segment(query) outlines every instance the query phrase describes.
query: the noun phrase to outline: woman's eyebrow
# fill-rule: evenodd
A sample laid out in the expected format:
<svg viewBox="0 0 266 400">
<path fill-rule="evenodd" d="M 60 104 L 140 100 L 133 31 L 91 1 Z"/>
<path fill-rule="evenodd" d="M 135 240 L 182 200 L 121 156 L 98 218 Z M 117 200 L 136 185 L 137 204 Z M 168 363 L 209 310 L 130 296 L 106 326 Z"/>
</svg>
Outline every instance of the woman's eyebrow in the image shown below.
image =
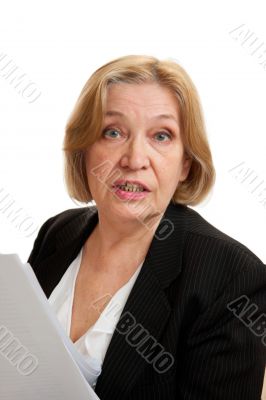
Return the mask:
<svg viewBox="0 0 266 400">
<path fill-rule="evenodd" d="M 169 119 L 174 120 L 178 125 L 178 122 L 176 118 L 171 114 L 158 114 L 160 115 L 153 116 L 152 119 Z M 124 118 L 125 116 L 124 114 L 118 111 L 113 110 L 109 110 L 103 115 L 106 116 L 120 116 Z"/>
</svg>

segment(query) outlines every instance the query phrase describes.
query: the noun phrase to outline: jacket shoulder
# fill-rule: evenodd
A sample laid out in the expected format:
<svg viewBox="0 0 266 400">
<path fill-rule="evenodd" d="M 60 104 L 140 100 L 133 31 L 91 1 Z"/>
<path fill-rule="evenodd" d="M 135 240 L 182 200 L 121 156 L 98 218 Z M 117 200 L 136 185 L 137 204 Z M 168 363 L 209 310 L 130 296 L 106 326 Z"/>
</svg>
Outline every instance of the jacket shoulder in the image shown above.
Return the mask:
<svg viewBox="0 0 266 400">
<path fill-rule="evenodd" d="M 235 253 L 235 255 L 243 256 L 243 257 L 248 259 L 249 262 L 262 263 L 260 259 L 252 250 L 242 243 L 235 238 L 227 234 L 219 229 L 208 221 L 194 209 L 186 207 L 186 211 L 187 215 L 186 219 L 187 221 L 187 236 L 190 241 L 190 247 L 197 242 L 201 245 L 205 242 L 205 247 L 203 244 L 203 250 L 208 245 L 214 250 L 223 252 Z"/>
<path fill-rule="evenodd" d="M 38 232 L 34 242 L 32 250 L 27 261 L 31 265 L 33 265 L 36 258 L 42 249 L 43 246 L 48 245 L 54 242 L 55 235 L 64 227 L 74 221 L 78 218 L 82 218 L 84 215 L 88 216 L 88 214 L 94 214 L 97 210 L 96 206 L 89 206 L 85 207 L 75 208 L 65 210 L 51 217 L 44 222 L 41 226 Z M 49 241 L 47 239 L 49 235 Z"/>
<path fill-rule="evenodd" d="M 223 232 L 207 221 L 197 212 L 187 207 L 185 211 L 186 233 L 182 258 L 182 272 L 179 284 L 184 290 L 184 296 L 189 292 L 190 300 L 193 304 L 193 308 L 198 315 L 210 307 L 219 297 L 224 295 L 232 286 L 236 285 L 242 293 L 247 293 L 244 285 L 249 284 L 251 288 L 253 284 L 265 289 L 266 277 L 266 266 L 254 252 L 237 240 Z"/>
</svg>

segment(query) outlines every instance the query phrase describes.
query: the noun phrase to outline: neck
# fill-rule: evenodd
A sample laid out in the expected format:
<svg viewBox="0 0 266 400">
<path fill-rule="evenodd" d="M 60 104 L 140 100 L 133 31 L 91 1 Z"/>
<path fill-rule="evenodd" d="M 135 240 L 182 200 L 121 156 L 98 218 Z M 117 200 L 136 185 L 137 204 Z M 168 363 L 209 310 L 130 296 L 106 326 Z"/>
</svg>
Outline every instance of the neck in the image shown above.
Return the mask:
<svg viewBox="0 0 266 400">
<path fill-rule="evenodd" d="M 145 258 L 156 230 L 160 222 L 161 218 L 158 218 L 156 222 L 150 228 L 137 220 L 130 221 L 126 223 L 124 222 L 118 223 L 104 215 L 103 217 L 98 210 L 99 222 L 91 234 L 88 241 L 87 240 L 86 250 L 94 260 L 97 260 L 97 269 L 101 268 L 105 269 L 114 262 L 116 265 L 128 263 L 139 264 Z"/>
</svg>

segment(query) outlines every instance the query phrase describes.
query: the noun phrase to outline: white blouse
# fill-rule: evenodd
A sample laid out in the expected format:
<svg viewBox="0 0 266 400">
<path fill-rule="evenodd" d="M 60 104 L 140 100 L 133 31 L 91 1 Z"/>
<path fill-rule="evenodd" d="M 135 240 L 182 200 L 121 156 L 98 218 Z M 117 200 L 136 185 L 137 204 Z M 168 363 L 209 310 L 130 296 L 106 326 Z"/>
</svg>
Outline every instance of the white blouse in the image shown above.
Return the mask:
<svg viewBox="0 0 266 400">
<path fill-rule="evenodd" d="M 143 264 L 144 259 L 135 272 L 126 284 L 119 289 L 113 296 L 100 315 L 97 321 L 88 329 L 86 333 L 77 340 L 74 344 L 79 353 L 83 355 L 86 362 L 90 370 L 93 371 L 91 382 L 92 387 L 95 387 L 97 379 L 100 374 L 103 361 L 116 326 L 128 297 Z M 77 257 L 72 262 L 56 287 L 55 287 L 48 300 L 55 312 L 61 324 L 70 338 L 70 332 L 75 283 L 81 262 L 83 247 L 82 247 Z"/>
</svg>

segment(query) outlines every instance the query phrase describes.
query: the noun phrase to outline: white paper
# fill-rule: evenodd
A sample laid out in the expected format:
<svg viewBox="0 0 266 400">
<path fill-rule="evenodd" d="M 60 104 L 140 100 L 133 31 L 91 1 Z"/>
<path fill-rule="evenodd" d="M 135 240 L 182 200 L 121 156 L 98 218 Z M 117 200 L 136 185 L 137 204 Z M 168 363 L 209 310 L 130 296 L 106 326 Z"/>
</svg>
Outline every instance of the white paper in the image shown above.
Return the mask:
<svg viewBox="0 0 266 400">
<path fill-rule="evenodd" d="M 71 400 L 75 399 L 82 400 L 99 399 L 88 382 L 93 372 L 86 363 L 62 328 L 43 291 L 29 263 L 23 264 L 17 254 L 0 254 L 0 400 Z"/>
</svg>

